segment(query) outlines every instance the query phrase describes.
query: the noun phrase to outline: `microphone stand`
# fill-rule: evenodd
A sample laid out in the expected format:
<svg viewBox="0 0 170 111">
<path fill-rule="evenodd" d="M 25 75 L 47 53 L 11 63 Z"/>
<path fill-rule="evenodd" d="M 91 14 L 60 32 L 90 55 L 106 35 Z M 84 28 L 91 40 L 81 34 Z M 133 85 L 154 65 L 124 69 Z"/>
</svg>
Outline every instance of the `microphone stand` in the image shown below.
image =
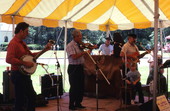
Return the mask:
<svg viewBox="0 0 170 111">
<path fill-rule="evenodd" d="M 126 75 L 128 71 L 126 70 L 128 70 L 127 65 L 128 61 L 127 63 L 127 55 L 125 52 L 124 61 L 125 59 L 124 67 L 122 67 L 120 68 L 120 72 L 122 76 L 122 83 L 124 87 L 124 93 L 121 88 L 121 95 L 120 104 L 120 108 L 115 111 L 123 111 L 121 110 L 126 111 L 127 109 L 127 88 L 126 77 L 127 79 Z M 122 103 L 124 100 L 125 106 L 126 107 L 122 107 Z M 124 98 L 122 97 L 124 94 Z M 124 74 L 122 73 L 124 72 Z M 124 68 L 124 71 L 123 70 Z M 130 98 L 131 100 L 131 97 Z"/>
<path fill-rule="evenodd" d="M 88 55 L 93 62 L 95 66 L 96 76 L 96 110 L 98 111 L 98 70 L 100 72 L 108 84 L 110 85 L 110 83 L 104 74 L 98 66 L 96 62 L 88 52 L 87 53 Z"/>
<path fill-rule="evenodd" d="M 59 76 L 60 74 L 62 79 L 62 72 L 61 71 L 59 62 L 57 56 L 56 52 L 54 52 L 56 60 L 56 64 L 55 67 L 56 65 L 57 75 L 57 84 L 56 82 L 57 90 L 57 111 L 59 111 L 60 104 L 59 101 L 59 83 L 60 79 L 59 81 Z"/>
<path fill-rule="evenodd" d="M 125 90 L 125 95 L 124 93 L 125 99 L 124 97 L 125 101 L 125 111 L 127 108 L 127 85 L 126 80 L 125 78 L 125 82 L 124 86 L 125 84 L 124 88 L 125 86 L 124 92 Z M 125 76 L 126 78 L 127 70 L 128 70 L 127 65 L 127 54 L 125 52 Z M 131 100 L 131 97 L 130 98 Z M 121 107 L 122 107 L 122 106 L 121 105 Z"/>
<path fill-rule="evenodd" d="M 51 84 L 52 88 L 54 85 L 54 81 L 51 75 L 50 74 L 47 69 L 49 67 L 45 68 L 44 65 L 41 65 L 42 67 L 46 72 L 50 78 L 51 80 Z M 46 66 L 48 66 L 47 64 Z"/>
<path fill-rule="evenodd" d="M 167 83 L 167 99 L 169 103 L 168 92 L 168 77 L 169 79 L 168 74 L 168 65 L 167 67 L 167 81 L 166 79 Z"/>
<path fill-rule="evenodd" d="M 54 86 L 54 81 L 52 77 L 48 71 L 47 68 L 44 67 L 44 65 L 41 65 L 42 67 L 46 72 L 49 76 L 51 80 L 52 84 L 50 85 Z M 48 66 L 48 65 L 47 64 L 47 66 Z"/>
</svg>

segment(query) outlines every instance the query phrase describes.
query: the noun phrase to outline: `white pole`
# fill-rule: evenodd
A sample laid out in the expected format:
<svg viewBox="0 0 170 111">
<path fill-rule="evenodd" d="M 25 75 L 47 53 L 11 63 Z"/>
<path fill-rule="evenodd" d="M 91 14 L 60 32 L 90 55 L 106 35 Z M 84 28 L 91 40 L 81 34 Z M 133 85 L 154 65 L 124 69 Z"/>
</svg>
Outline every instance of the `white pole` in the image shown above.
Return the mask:
<svg viewBox="0 0 170 111">
<path fill-rule="evenodd" d="M 160 28 L 160 43 L 161 53 L 162 59 L 163 57 L 163 28 Z M 160 26 L 161 24 L 163 22 L 160 22 Z"/>
<path fill-rule="evenodd" d="M 15 25 L 14 22 L 15 24 L 14 16 L 12 16 L 12 37 L 14 37 L 14 31 Z"/>
<path fill-rule="evenodd" d="M 109 37 L 110 32 L 109 25 L 106 25 L 106 38 Z"/>
<path fill-rule="evenodd" d="M 154 7 L 154 49 L 155 47 L 154 52 L 154 79 L 153 84 L 154 82 L 153 91 L 154 91 L 153 94 L 153 111 L 156 111 L 156 100 L 157 94 L 156 96 L 157 86 L 157 78 L 158 66 L 157 62 L 158 64 L 157 60 L 158 62 L 157 58 L 157 54 L 158 50 L 157 46 L 158 42 L 158 23 L 159 17 L 158 8 L 159 4 L 158 6 L 159 0 L 155 0 Z"/>
</svg>

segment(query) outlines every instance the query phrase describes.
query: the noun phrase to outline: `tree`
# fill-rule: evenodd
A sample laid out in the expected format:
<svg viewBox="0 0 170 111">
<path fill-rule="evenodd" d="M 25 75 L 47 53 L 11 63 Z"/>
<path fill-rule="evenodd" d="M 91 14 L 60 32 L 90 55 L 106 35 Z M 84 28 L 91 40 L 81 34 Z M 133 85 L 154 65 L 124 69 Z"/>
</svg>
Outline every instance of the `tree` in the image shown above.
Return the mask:
<svg viewBox="0 0 170 111">
<path fill-rule="evenodd" d="M 57 28 L 50 28 L 43 26 L 37 27 L 33 27 L 33 26 L 29 28 L 29 36 L 26 40 L 27 43 L 32 44 L 38 44 L 42 45 L 42 46 L 46 44 L 49 39 L 55 40 L 56 42 L 55 46 L 56 45 L 59 45 L 61 50 L 65 49 L 64 48 L 64 44 L 65 28 L 55 27 Z M 115 32 L 119 32 L 122 36 L 122 37 L 126 43 L 127 39 L 127 35 L 131 33 L 133 33 L 137 35 L 137 39 L 140 44 L 137 44 L 140 50 L 142 50 L 144 49 L 139 46 L 141 45 L 145 47 L 149 42 L 153 47 L 154 43 L 154 29 L 152 28 L 148 28 L 146 29 L 141 29 L 123 30 L 125 31 L 120 30 L 112 31 L 110 32 L 113 37 L 113 35 Z M 83 37 L 83 42 L 87 42 L 92 44 L 96 44 L 100 45 L 100 44 L 104 43 L 106 36 L 106 32 L 100 31 L 99 31 L 81 30 Z M 69 43 L 72 39 L 72 32 L 74 29 L 75 28 L 71 28 L 67 30 L 67 43 Z M 166 36 L 170 35 L 170 28 L 165 28 L 163 32 L 163 40 Z M 159 39 L 160 38 L 160 34 L 158 34 Z M 160 39 L 159 40 L 160 42 Z"/>
</svg>

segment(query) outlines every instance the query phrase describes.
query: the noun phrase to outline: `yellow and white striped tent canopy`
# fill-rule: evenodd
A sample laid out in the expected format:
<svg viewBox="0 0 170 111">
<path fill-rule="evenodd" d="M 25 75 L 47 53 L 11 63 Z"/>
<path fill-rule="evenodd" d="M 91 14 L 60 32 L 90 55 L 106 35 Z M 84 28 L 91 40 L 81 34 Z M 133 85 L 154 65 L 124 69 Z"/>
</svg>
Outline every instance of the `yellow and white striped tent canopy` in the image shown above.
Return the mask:
<svg viewBox="0 0 170 111">
<path fill-rule="evenodd" d="M 23 21 L 28 23 L 34 26 L 39 26 L 43 25 L 49 27 L 64 27 L 82 29 L 99 30 L 106 31 L 107 29 L 112 31 L 117 29 L 124 30 L 135 28 L 141 29 L 155 26 L 154 25 L 154 0 L 0 0 L 0 22 L 4 22 L 10 24 L 16 24 Z M 159 17 L 160 22 L 159 27 L 166 27 L 170 26 L 170 0 L 159 0 L 159 8 L 158 6 L 160 16 Z"/>
</svg>

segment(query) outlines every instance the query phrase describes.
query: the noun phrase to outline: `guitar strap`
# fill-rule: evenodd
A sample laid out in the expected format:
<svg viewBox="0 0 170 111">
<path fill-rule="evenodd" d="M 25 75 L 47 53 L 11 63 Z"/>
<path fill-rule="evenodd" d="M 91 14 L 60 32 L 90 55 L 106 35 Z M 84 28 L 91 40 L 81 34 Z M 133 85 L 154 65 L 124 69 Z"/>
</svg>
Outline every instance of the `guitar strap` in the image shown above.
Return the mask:
<svg viewBox="0 0 170 111">
<path fill-rule="evenodd" d="M 20 42 L 25 50 L 26 50 L 27 54 L 30 54 L 31 56 L 31 53 L 26 44 L 22 41 Z"/>
<path fill-rule="evenodd" d="M 136 45 L 135 46 L 136 52 L 138 52 L 138 49 Z"/>
</svg>

